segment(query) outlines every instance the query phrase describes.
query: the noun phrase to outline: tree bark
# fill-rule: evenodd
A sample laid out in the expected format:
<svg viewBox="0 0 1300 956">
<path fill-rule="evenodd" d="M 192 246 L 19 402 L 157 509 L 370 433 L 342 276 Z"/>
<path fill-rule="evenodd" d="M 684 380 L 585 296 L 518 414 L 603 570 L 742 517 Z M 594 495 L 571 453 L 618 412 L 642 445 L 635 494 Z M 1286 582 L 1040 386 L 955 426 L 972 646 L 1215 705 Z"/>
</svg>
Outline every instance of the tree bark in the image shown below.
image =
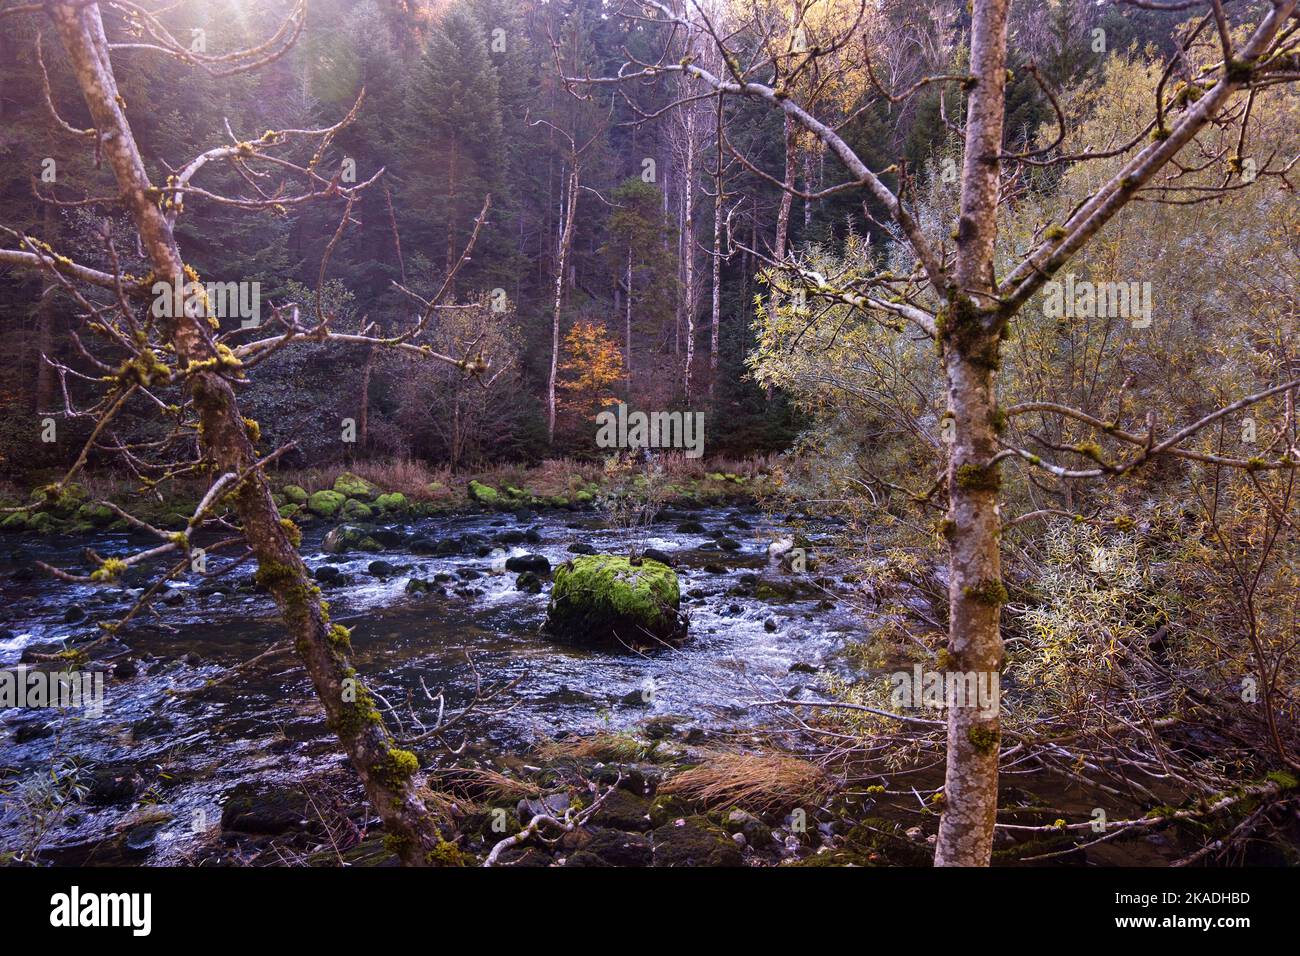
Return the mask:
<svg viewBox="0 0 1300 956">
<path fill-rule="evenodd" d="M 59 285 L 54 277 L 44 277 L 42 283 L 41 298 L 37 313 L 36 385 L 34 397 L 34 411 L 38 413 L 53 410 L 56 394 L 56 378 L 54 369 L 44 358 L 52 354 L 55 336 L 54 331 L 57 320 L 56 295 Z M 59 222 L 56 207 L 46 203 L 43 215 L 42 239 L 51 247 L 57 247 Z"/>
<path fill-rule="evenodd" d="M 580 171 L 575 155 L 567 183 L 566 196 L 558 252 L 553 313 L 550 368 L 548 382 L 548 441 L 554 442 L 557 412 L 557 379 L 564 282 L 575 219 L 578 196 Z"/>
<path fill-rule="evenodd" d="M 785 161 L 783 182 L 787 188 L 782 191 L 777 220 L 773 254 L 773 258 L 779 261 L 784 258 L 788 239 L 789 224 L 793 199 L 793 194 L 790 190 L 794 188 L 797 162 L 797 140 L 795 119 L 787 112 L 784 116 Z"/>
<path fill-rule="evenodd" d="M 269 590 L 327 715 L 386 830 L 391 847 L 408 866 L 426 864 L 441 841 L 434 819 L 416 791 L 414 755 L 396 749 L 370 694 L 361 686 L 351 665 L 346 630 L 328 623 L 320 598 L 276 508 L 229 382 L 217 369 L 230 362 L 219 353 L 205 320 L 181 313 L 164 321 L 180 370 L 191 369 L 187 376 L 192 399 L 200 418 L 202 451 L 218 472 L 245 476 L 229 495 L 258 564 L 257 581 Z M 98 4 L 55 3 L 47 7 L 101 138 L 102 154 L 111 167 L 157 280 L 184 284 L 184 262 L 166 216 L 150 196 L 152 187 L 123 109 L 111 63 Z"/>
<path fill-rule="evenodd" d="M 993 296 L 993 263 L 1003 126 L 1008 0 L 985 0 L 975 5 L 971 41 L 971 71 L 974 84 L 968 103 L 963 176 L 953 280 L 939 324 L 944 350 L 949 408 L 954 418 L 954 438 L 948 468 L 950 511 L 950 626 L 947 668 L 966 674 L 992 675 L 1000 671 L 1003 658 L 1000 617 L 1003 594 L 999 548 L 998 470 L 991 462 L 997 450 L 994 424 L 996 372 L 1001 325 Z M 943 812 L 936 846 L 935 865 L 987 866 L 990 862 L 998 793 L 999 719 L 969 701 L 948 707 L 947 750 Z"/>
<path fill-rule="evenodd" d="M 696 112 L 692 106 L 688 106 L 686 120 L 686 162 L 684 178 L 684 211 L 683 262 L 685 281 L 684 285 L 685 351 L 683 381 L 685 401 L 689 407 L 692 396 L 692 376 L 695 340 L 695 315 L 696 293 L 694 195 L 694 164 L 696 123 Z"/>
<path fill-rule="evenodd" d="M 630 399 L 630 392 L 632 384 L 633 362 L 632 306 L 633 300 L 633 259 L 631 246 L 629 244 L 626 271 L 626 277 L 627 295 L 625 317 L 626 350 L 625 365 L 626 381 Z"/>
<path fill-rule="evenodd" d="M 708 394 L 710 399 L 714 399 L 718 368 L 721 286 L 722 236 L 722 215 L 725 197 L 724 192 L 723 138 L 724 122 L 723 97 L 719 94 L 716 113 L 717 153 L 714 174 L 714 196 L 711 277 L 711 310 L 710 333 L 709 376 Z"/>
</svg>

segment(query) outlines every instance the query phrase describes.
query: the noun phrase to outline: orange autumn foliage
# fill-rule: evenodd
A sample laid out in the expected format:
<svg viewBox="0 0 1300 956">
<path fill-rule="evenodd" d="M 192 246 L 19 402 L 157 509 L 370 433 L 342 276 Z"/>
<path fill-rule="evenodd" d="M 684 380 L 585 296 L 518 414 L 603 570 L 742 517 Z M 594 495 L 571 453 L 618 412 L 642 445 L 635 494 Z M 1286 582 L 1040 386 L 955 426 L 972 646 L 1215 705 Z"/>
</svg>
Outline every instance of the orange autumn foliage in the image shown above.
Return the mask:
<svg viewBox="0 0 1300 956">
<path fill-rule="evenodd" d="M 574 324 L 565 337 L 564 344 L 565 359 L 560 366 L 561 376 L 558 384 L 562 394 L 560 405 L 567 412 L 580 414 L 617 403 L 620 399 L 613 394 L 613 387 L 624 379 L 623 357 L 620 350 L 605 328 L 597 323 L 580 321 Z"/>
</svg>

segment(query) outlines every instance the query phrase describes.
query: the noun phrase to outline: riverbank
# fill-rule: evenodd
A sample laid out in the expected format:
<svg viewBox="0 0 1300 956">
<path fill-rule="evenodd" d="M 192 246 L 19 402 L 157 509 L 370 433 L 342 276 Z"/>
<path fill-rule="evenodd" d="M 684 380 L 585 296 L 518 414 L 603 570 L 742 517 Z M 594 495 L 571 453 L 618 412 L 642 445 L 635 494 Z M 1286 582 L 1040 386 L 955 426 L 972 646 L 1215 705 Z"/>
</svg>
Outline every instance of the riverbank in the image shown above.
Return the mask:
<svg viewBox="0 0 1300 956">
<path fill-rule="evenodd" d="M 345 467 L 268 471 L 282 515 L 300 523 L 315 520 L 359 520 L 447 515 L 470 509 L 510 511 L 521 508 L 590 509 L 628 483 L 628 473 L 609 470 L 600 463 L 557 458 L 534 466 L 500 465 L 480 470 L 458 472 L 405 460 L 358 462 Z M 207 487 L 199 482 L 179 478 L 154 487 L 114 475 L 90 472 L 67 487 L 58 487 L 59 473 L 41 473 L 20 484 L 9 481 L 0 486 L 0 534 L 73 535 L 127 530 L 131 524 L 113 505 L 161 530 L 183 530 Z M 652 479 L 656 505 L 675 506 L 766 500 L 780 495 L 781 480 L 770 458 L 696 460 L 664 455 L 649 478 L 637 484 L 642 491 Z"/>
</svg>

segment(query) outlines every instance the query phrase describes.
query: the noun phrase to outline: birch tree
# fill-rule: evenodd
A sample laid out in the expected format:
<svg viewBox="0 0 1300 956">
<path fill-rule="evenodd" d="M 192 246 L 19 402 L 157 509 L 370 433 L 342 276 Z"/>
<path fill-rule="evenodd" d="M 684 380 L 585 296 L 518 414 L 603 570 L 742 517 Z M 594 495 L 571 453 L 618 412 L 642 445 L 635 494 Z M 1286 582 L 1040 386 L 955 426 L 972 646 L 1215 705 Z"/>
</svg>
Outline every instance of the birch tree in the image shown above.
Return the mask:
<svg viewBox="0 0 1300 956">
<path fill-rule="evenodd" d="M 65 476 L 43 489 L 46 502 L 57 501 L 85 465 L 91 450 L 116 451 L 153 481 L 183 473 L 207 478 L 207 489 L 183 533 L 160 531 L 105 501 L 119 516 L 158 539 L 158 545 L 125 558 L 105 559 L 87 576 L 48 567 L 60 579 L 85 583 L 111 581 L 132 565 L 160 558 L 177 559 L 166 578 L 201 567 L 207 555 L 240 549 L 258 565 L 255 580 L 274 600 L 291 646 L 309 675 L 319 701 L 386 831 L 389 846 L 408 866 L 436 863 L 443 837 L 421 794 L 416 755 L 397 747 L 374 700 L 352 665 L 348 628 L 332 623 L 297 549 L 298 529 L 278 513 L 264 469 L 288 448 L 259 454 L 257 423 L 242 416 L 233 386 L 276 351 L 314 340 L 390 348 L 478 375 L 488 370 L 486 358 L 441 356 L 419 340 L 469 250 L 452 267 L 434 299 L 415 297 L 419 313 L 403 332 L 378 338 L 370 326 L 357 333 L 334 332 L 319 289 L 315 301 L 277 306 L 266 334 L 220 333 L 208 296 L 178 242 L 175 225 L 190 204 L 215 203 L 253 211 L 324 201 L 342 205 L 341 219 L 320 263 L 321 284 L 359 195 L 377 181 L 383 170 L 352 186 L 323 167 L 323 157 L 336 134 L 355 118 L 361 100 L 340 123 L 325 128 L 272 130 L 241 140 L 227 124 L 230 141 L 179 164 L 161 187 L 151 180 L 127 114 L 148 104 L 128 104 L 120 94 L 113 68 L 113 49 L 97 2 L 45 2 L 0 10 L 0 20 L 12 15 L 40 17 L 52 30 L 65 52 L 93 124 L 84 130 L 64 120 L 51 100 L 49 110 L 70 140 L 101 156 L 117 192 L 100 202 L 126 211 L 151 272 L 143 278 L 125 273 L 107 230 L 104 249 L 111 270 L 81 263 L 13 229 L 4 228 L 0 263 L 40 270 L 73 298 L 80 310 L 80 326 L 102 357 L 83 349 L 95 372 L 107 385 L 93 408 L 66 407 L 67 415 L 93 420 L 92 435 Z M 145 39 L 130 46 L 177 59 L 216 78 L 252 70 L 282 57 L 298 37 L 306 19 L 306 3 L 298 3 L 265 44 L 215 56 L 177 39 L 155 15 L 131 3 L 116 3 Z M 131 401 L 142 401 L 170 424 L 170 435 L 146 448 L 121 446 L 107 439 L 113 418 Z M 242 195 L 219 194 L 199 185 L 203 171 L 225 163 L 241 172 L 250 188 Z M 161 579 L 143 595 L 122 621 L 106 626 L 112 637 L 161 589 Z M 262 169 L 274 169 L 286 179 L 279 189 L 267 193 L 257 183 Z M 199 533 L 224 525 L 238 531 L 199 549 Z M 190 461 L 165 457 L 197 445 L 198 456 Z M 472 229 L 471 246 L 486 218 L 486 205 Z M 312 157 L 298 162 L 290 158 L 295 147 Z M 60 376 L 82 374 L 57 365 Z"/>
<path fill-rule="evenodd" d="M 1009 0 L 974 0 L 962 72 L 925 76 L 901 91 L 876 86 L 877 95 L 898 103 L 933 85 L 965 105 L 947 116 L 962 141 L 956 219 L 940 229 L 921 223 L 904 187 L 894 192 L 842 138 L 833 123 L 816 115 L 798 96 L 798 79 L 852 42 L 863 17 L 807 38 L 807 49 L 772 52 L 771 27 L 717 23 L 699 2 L 682 14 L 655 0 L 642 4 L 668 37 L 703 28 L 726 64 L 719 72 L 673 56 L 670 38 L 656 60 L 629 59 L 614 76 L 568 76 L 573 88 L 623 84 L 677 74 L 714 96 L 743 97 L 767 104 L 836 158 L 847 177 L 820 191 L 795 189 L 788 167 L 783 181 L 745 163 L 784 195 L 810 202 L 845 191 L 857 192 L 887 210 L 889 231 L 913 262 L 907 273 L 887 270 L 848 282 L 780 261 L 781 243 L 767 263 L 776 271 L 774 294 L 805 296 L 812 310 L 819 304 L 846 305 L 887 329 L 932 340 L 942 356 L 947 404 L 947 458 L 940 478 L 947 495 L 949 633 L 943 669 L 968 674 L 997 674 L 1004 660 L 999 616 L 1006 597 L 1001 565 L 1000 468 L 1009 461 L 1063 478 L 1116 479 L 1161 456 L 1205 457 L 1184 447 L 1198 431 L 1271 396 L 1294 392 L 1300 380 L 1285 380 L 1190 423 L 1161 432 L 1150 419 L 1145 430 L 1098 421 L 1066 405 L 1053 405 L 1052 412 L 1087 424 L 1116 446 L 1109 455 L 1084 444 L 1054 452 L 1085 464 L 1056 463 L 1005 441 L 997 388 L 1000 343 L 1029 301 L 1129 203 L 1139 200 L 1191 203 L 1205 197 L 1180 179 L 1186 168 L 1206 160 L 1179 158 L 1208 128 L 1240 128 L 1235 151 L 1206 152 L 1225 169 L 1220 189 L 1246 188 L 1285 166 L 1285 159 L 1259 159 L 1243 183 L 1251 101 L 1261 90 L 1300 79 L 1296 0 L 1271 0 L 1229 17 L 1221 0 L 1191 0 L 1163 5 L 1174 15 L 1192 14 L 1147 108 L 1151 117 L 1141 135 L 1126 143 L 1067 154 L 1057 150 L 1070 119 L 1056 110 L 1061 132 L 1053 144 L 1016 153 L 1005 146 Z M 998 716 L 983 708 L 952 706 L 947 712 L 947 760 L 935 864 L 981 866 L 990 862 L 997 804 L 1001 731 Z M 1079 164 L 1122 156 L 1119 171 L 1103 181 L 1059 223 L 1044 223 L 1010 269 L 999 275 L 995 256 L 1000 206 L 1014 197 L 1013 180 L 1024 168 Z M 1288 445 L 1266 460 L 1213 456 L 1216 464 L 1255 472 L 1296 468 L 1300 451 Z M 1191 69 L 1188 50 L 1201 41 L 1218 49 L 1205 69 Z M 758 41 L 741 48 L 745 35 Z"/>
</svg>

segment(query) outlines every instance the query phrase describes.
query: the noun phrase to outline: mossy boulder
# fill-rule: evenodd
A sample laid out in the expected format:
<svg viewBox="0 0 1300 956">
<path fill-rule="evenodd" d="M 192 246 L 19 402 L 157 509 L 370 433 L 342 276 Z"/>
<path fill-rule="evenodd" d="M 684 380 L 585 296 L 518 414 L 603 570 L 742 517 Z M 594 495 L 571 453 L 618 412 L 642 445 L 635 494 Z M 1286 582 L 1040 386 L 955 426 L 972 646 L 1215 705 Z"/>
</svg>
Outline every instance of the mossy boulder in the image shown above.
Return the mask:
<svg viewBox="0 0 1300 956">
<path fill-rule="evenodd" d="M 343 472 L 336 479 L 332 489 L 346 498 L 354 498 L 369 501 L 373 500 L 378 493 L 378 489 L 370 482 L 351 472 Z"/>
<path fill-rule="evenodd" d="M 349 498 L 344 502 L 339 511 L 339 517 L 346 521 L 367 521 L 373 517 L 373 512 L 370 506 L 355 498 Z"/>
<path fill-rule="evenodd" d="M 41 534 L 53 534 L 57 529 L 57 522 L 53 515 L 48 512 L 37 512 L 29 516 L 26 523 L 27 530 Z"/>
<path fill-rule="evenodd" d="M 501 493 L 492 487 L 472 479 L 469 484 L 469 494 L 471 499 L 480 504 L 488 506 L 497 506 L 502 499 Z"/>
<path fill-rule="evenodd" d="M 629 558 L 609 555 L 577 556 L 556 569 L 545 629 L 551 636 L 566 642 L 635 648 L 680 643 L 687 635 L 688 619 L 680 610 L 680 591 L 677 575 L 672 569 L 656 561 L 643 559 L 634 565 Z"/>
<path fill-rule="evenodd" d="M 41 503 L 42 510 L 61 518 L 72 518 L 88 497 L 86 490 L 77 484 L 60 485 L 51 484 L 33 490 L 31 494 L 32 501 Z"/>
<path fill-rule="evenodd" d="M 308 510 L 319 517 L 332 518 L 337 514 L 347 499 L 345 495 L 333 490 L 324 490 L 313 493 L 309 498 L 307 504 Z"/>
<path fill-rule="evenodd" d="M 93 503 L 89 502 L 80 506 L 77 512 L 78 520 L 88 522 L 96 527 L 105 527 L 116 519 L 115 513 L 106 505 L 99 503 Z"/>
<path fill-rule="evenodd" d="M 725 830 L 715 826 L 703 816 L 692 816 L 684 819 L 680 826 L 674 823 L 655 829 L 650 836 L 654 849 L 654 867 L 738 867 L 744 865 L 741 849 Z"/>
<path fill-rule="evenodd" d="M 405 495 L 399 492 L 380 494 L 374 501 L 374 506 L 384 513 L 399 514 L 407 512 L 410 506 L 409 502 Z"/>
<path fill-rule="evenodd" d="M 300 486 L 294 485 L 286 485 L 282 490 L 282 494 L 288 502 L 301 506 L 307 504 L 310 496 L 306 490 Z"/>
<path fill-rule="evenodd" d="M 350 525 L 340 525 L 329 532 L 322 543 L 322 550 L 328 553 L 341 554 L 353 551 L 362 551 L 372 553 L 382 551 L 380 543 L 360 529 Z"/>
<path fill-rule="evenodd" d="M 0 532 L 9 533 L 20 533 L 28 530 L 29 517 L 28 513 L 20 511 L 8 514 L 0 522 Z"/>
</svg>

